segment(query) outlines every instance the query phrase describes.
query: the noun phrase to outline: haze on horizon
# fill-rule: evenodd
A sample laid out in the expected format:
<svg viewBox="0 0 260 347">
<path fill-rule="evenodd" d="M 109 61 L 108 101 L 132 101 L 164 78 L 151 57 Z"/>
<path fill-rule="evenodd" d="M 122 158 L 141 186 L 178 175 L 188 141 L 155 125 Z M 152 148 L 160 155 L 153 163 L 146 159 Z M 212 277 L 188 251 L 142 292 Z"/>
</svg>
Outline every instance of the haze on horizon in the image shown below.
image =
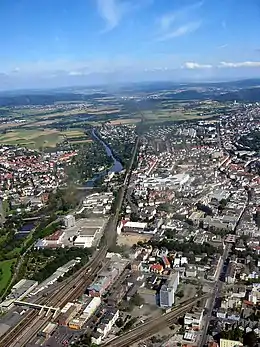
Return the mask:
<svg viewBox="0 0 260 347">
<path fill-rule="evenodd" d="M 0 90 L 24 88 L 48 88 L 64 86 L 150 81 L 211 81 L 260 77 L 260 42 L 259 38 L 260 24 L 260 2 L 256 0 L 244 1 L 246 0 L 137 0 L 47 0 L 43 1 L 27 0 L 3 0 L 0 4 L 0 36 L 1 46 L 0 67 Z"/>
</svg>

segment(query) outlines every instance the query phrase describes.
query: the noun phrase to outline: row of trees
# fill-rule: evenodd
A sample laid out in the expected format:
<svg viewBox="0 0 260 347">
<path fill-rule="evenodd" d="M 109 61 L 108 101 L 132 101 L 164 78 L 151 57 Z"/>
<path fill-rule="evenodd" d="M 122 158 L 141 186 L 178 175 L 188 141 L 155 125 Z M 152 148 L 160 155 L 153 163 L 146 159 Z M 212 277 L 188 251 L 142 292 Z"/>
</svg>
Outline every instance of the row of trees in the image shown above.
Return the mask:
<svg viewBox="0 0 260 347">
<path fill-rule="evenodd" d="M 44 249 L 30 254 L 30 258 L 33 258 L 36 263 L 38 258 L 45 258 L 47 259 L 54 256 L 53 260 L 52 260 L 43 268 L 38 272 L 33 275 L 33 279 L 39 282 L 43 281 L 56 271 L 57 268 L 62 266 L 71 260 L 80 257 L 81 259 L 81 263 L 84 264 L 87 262 L 92 251 L 88 249 L 76 248 L 59 248 L 55 250 L 55 254 L 52 249 Z M 80 265 L 74 268 L 75 271 Z"/>
</svg>

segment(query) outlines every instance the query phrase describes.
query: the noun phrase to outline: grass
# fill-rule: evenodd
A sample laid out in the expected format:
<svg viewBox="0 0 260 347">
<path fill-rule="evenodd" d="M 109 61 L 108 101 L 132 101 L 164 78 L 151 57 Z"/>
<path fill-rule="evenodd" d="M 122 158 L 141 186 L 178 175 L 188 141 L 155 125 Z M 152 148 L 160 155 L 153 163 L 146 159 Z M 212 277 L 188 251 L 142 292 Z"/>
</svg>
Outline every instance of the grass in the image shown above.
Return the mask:
<svg viewBox="0 0 260 347">
<path fill-rule="evenodd" d="M 13 264 L 14 262 L 15 264 L 16 259 L 10 259 L 12 260 L 7 260 L 0 262 L 0 267 L 2 270 L 2 275 L 0 275 L 0 293 L 7 287 L 12 277 L 12 273 L 11 268 Z"/>
</svg>

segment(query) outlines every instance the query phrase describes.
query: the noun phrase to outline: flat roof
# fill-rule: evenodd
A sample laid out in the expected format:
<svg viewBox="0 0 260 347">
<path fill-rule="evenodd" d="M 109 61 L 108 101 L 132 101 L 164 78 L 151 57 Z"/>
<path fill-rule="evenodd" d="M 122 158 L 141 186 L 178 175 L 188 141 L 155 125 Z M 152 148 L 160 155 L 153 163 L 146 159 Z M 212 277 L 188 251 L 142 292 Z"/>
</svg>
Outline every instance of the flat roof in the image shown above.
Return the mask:
<svg viewBox="0 0 260 347">
<path fill-rule="evenodd" d="M 80 236 L 94 236 L 100 229 L 101 228 L 91 227 L 86 226 L 81 228 L 80 227 L 79 234 L 80 232 Z"/>
</svg>

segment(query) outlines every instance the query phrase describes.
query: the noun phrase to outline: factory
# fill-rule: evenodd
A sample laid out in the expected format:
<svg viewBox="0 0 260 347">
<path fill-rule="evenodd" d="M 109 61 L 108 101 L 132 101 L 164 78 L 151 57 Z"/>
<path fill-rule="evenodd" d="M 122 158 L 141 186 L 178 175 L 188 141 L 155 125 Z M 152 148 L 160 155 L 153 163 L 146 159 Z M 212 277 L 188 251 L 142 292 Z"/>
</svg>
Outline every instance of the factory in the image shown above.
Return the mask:
<svg viewBox="0 0 260 347">
<path fill-rule="evenodd" d="M 35 243 L 34 248 L 38 250 L 44 248 L 73 247 L 90 248 L 100 239 L 102 235 L 108 219 L 107 217 L 89 218 L 83 218 L 79 219 L 74 222 L 74 216 L 69 215 L 64 218 L 64 225 L 63 229 L 55 231 L 52 235 L 48 236 L 43 239 L 40 239 Z"/>
<path fill-rule="evenodd" d="M 76 237 L 74 237 L 73 245 L 76 247 L 89 248 L 93 246 L 94 242 L 98 239 L 98 234 L 101 237 L 107 222 L 107 218 L 85 218 L 80 220 L 76 222 L 76 224 L 78 228 L 77 232 Z"/>
</svg>

